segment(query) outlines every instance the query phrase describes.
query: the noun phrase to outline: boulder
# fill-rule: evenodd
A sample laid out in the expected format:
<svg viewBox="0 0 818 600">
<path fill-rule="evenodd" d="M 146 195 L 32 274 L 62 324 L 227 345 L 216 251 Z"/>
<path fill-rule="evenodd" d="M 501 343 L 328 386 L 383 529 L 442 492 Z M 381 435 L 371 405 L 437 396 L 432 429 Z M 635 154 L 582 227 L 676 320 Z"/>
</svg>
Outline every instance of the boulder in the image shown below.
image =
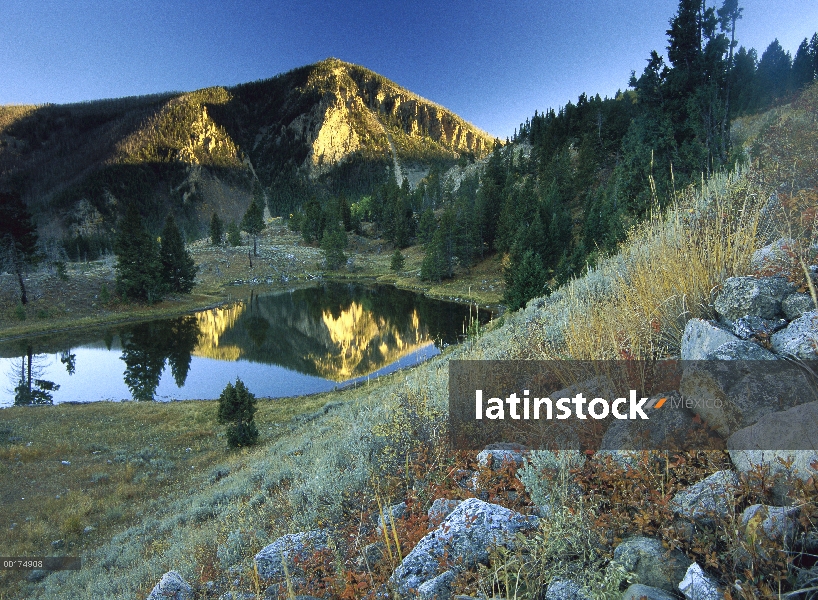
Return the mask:
<svg viewBox="0 0 818 600">
<path fill-rule="evenodd" d="M 684 554 L 677 550 L 672 551 L 668 557 L 665 556 L 665 551 L 660 541 L 656 539 L 644 537 L 633 537 L 625 540 L 614 549 L 614 559 L 628 571 L 636 574 L 636 582 L 648 586 L 670 592 L 675 591 L 677 584 L 684 576 L 691 562 Z"/>
<path fill-rule="evenodd" d="M 676 600 L 676 596 L 662 589 L 649 586 L 637 583 L 630 586 L 628 588 L 622 595 L 622 600 L 640 600 L 644 598 L 647 600 Z"/>
<path fill-rule="evenodd" d="M 722 318 L 732 322 L 743 316 L 752 315 L 761 317 L 765 319 L 776 319 L 781 312 L 781 303 L 786 296 L 795 292 L 795 286 L 784 277 L 779 276 L 759 278 L 749 276 L 728 278 L 724 283 L 721 291 L 717 297 L 714 304 L 716 311 Z"/>
<path fill-rule="evenodd" d="M 286 561 L 286 567 L 290 576 L 295 577 L 303 576 L 303 572 L 296 563 L 307 560 L 313 553 L 327 549 L 328 533 L 324 530 L 312 530 L 312 531 L 289 534 L 283 536 L 264 548 L 255 555 L 255 562 L 260 578 L 267 580 L 285 580 L 285 574 L 283 562 Z"/>
<path fill-rule="evenodd" d="M 162 576 L 147 598 L 147 600 L 192 600 L 194 596 L 193 589 L 182 577 L 177 571 L 169 571 Z"/>
<path fill-rule="evenodd" d="M 671 508 L 675 514 L 687 520 L 700 525 L 711 527 L 715 526 L 717 520 L 726 518 L 730 513 L 734 493 L 738 490 L 739 479 L 735 472 L 728 470 L 723 470 L 715 473 L 687 488 L 676 493 L 671 500 Z"/>
<path fill-rule="evenodd" d="M 810 295 L 805 293 L 795 293 L 786 297 L 782 302 L 782 309 L 787 320 L 792 321 L 800 317 L 808 311 L 815 310 L 816 306 Z"/>
<path fill-rule="evenodd" d="M 700 566 L 694 562 L 688 569 L 684 579 L 679 583 L 678 588 L 688 600 L 723 600 L 723 595 L 718 591 L 718 587 L 715 581 L 704 573 Z"/>
<path fill-rule="evenodd" d="M 730 332 L 709 321 L 696 318 L 692 318 L 686 324 L 681 343 L 681 360 L 703 360 L 706 355 L 725 343 L 739 339 Z"/>
<path fill-rule="evenodd" d="M 516 533 L 536 527 L 538 517 L 523 515 L 498 505 L 487 503 L 476 498 L 470 498 L 462 503 L 444 519 L 440 526 L 422 538 L 396 569 L 390 578 L 390 582 L 399 594 L 408 595 L 412 589 L 417 590 L 422 584 L 435 578 L 451 569 L 471 568 L 488 560 L 490 548 L 498 546 L 514 547 Z"/>
<path fill-rule="evenodd" d="M 765 276 L 782 274 L 786 275 L 798 266 L 797 258 L 793 250 L 795 247 L 795 241 L 790 238 L 781 238 L 753 252 L 750 261 L 750 267 L 754 274 Z"/>
<path fill-rule="evenodd" d="M 386 518 L 386 524 L 391 527 L 392 521 L 397 522 L 397 519 L 401 519 L 407 517 L 407 506 L 406 502 L 401 502 L 401 503 L 389 506 L 384 510 L 384 514 L 378 516 L 378 523 L 377 527 L 380 532 L 383 529 L 385 521 L 384 520 L 384 515 Z"/>
<path fill-rule="evenodd" d="M 604 454 L 611 450 L 611 456 L 621 465 L 635 467 L 641 456 L 625 451 L 670 449 L 686 447 L 684 443 L 687 436 L 693 432 L 697 425 L 693 422 L 694 413 L 681 405 L 682 398 L 677 390 L 651 397 L 648 405 L 665 397 L 667 404 L 661 409 L 651 412 L 649 421 L 635 420 L 615 420 L 608 427 L 600 443 L 600 449 Z M 679 405 L 678 409 L 670 408 Z"/>
<path fill-rule="evenodd" d="M 750 316 L 741 317 L 732 323 L 732 330 L 735 335 L 743 340 L 747 340 L 751 338 L 767 338 L 771 335 L 787 326 L 787 321 L 783 319 L 772 320 L 750 315 Z M 792 296 L 788 296 L 782 303 L 782 309 L 787 300 Z"/>
<path fill-rule="evenodd" d="M 572 580 L 558 579 L 554 579 L 548 585 L 545 596 L 545 600 L 590 600 L 590 595 L 586 594 L 578 584 Z"/>
<path fill-rule="evenodd" d="M 477 455 L 477 461 L 480 466 L 486 468 L 490 467 L 493 470 L 499 470 L 505 464 L 513 464 L 517 467 L 523 466 L 524 460 L 524 453 L 528 450 L 523 446 L 518 444 L 508 443 L 499 443 L 489 445 Z"/>
<path fill-rule="evenodd" d="M 457 575 L 454 570 L 448 570 L 432 579 L 425 582 L 418 587 L 418 596 L 420 600 L 449 600 L 452 593 L 451 585 Z"/>
<path fill-rule="evenodd" d="M 705 356 L 705 360 L 731 360 L 735 361 L 740 360 L 748 361 L 763 360 L 777 360 L 777 356 L 753 341 L 739 340 L 723 344 L 716 349 Z"/>
<path fill-rule="evenodd" d="M 788 547 L 795 538 L 799 530 L 798 516 L 800 511 L 798 507 L 779 507 L 757 504 L 747 507 L 742 514 L 741 523 L 745 538 L 751 545 L 761 548 L 768 547 L 771 542 L 780 547 Z"/>
<path fill-rule="evenodd" d="M 810 310 L 791 322 L 786 328 L 772 335 L 771 344 L 774 351 L 781 355 L 794 357 L 803 360 L 818 360 L 818 316 L 818 310 Z"/>
<path fill-rule="evenodd" d="M 463 501 L 439 498 L 434 501 L 427 513 L 429 521 L 430 527 L 436 527 Z"/>
<path fill-rule="evenodd" d="M 687 407 L 703 418 L 710 427 L 726 438 L 740 429 L 756 423 L 770 414 L 793 406 L 806 400 L 803 391 L 812 388 L 804 371 L 798 365 L 782 360 L 713 360 L 685 362 L 679 390 Z M 719 350 L 713 355 L 726 356 L 733 353 L 732 344 L 727 344 L 724 350 Z M 773 356 L 751 342 L 739 342 L 754 345 L 759 356 Z"/>
</svg>

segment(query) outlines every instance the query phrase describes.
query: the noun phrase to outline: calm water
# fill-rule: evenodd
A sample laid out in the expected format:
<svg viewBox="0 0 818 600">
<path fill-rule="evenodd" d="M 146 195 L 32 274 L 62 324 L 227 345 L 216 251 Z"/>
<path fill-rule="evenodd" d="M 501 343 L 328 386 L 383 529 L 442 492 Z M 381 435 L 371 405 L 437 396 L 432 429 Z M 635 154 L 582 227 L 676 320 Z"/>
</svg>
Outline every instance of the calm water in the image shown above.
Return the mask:
<svg viewBox="0 0 818 600">
<path fill-rule="evenodd" d="M 442 346 L 459 342 L 475 309 L 460 304 L 438 301 L 391 287 L 333 284 L 278 294 L 254 296 L 241 302 L 172 319 L 117 326 L 91 332 L 73 332 L 57 337 L 37 337 L 0 344 L 0 407 L 27 400 L 37 403 L 135 399 L 139 400 L 216 399 L 226 384 L 240 377 L 258 397 L 283 397 L 330 390 L 421 362 L 439 353 Z M 484 325 L 490 318 L 490 312 L 481 310 L 478 318 Z"/>
</svg>

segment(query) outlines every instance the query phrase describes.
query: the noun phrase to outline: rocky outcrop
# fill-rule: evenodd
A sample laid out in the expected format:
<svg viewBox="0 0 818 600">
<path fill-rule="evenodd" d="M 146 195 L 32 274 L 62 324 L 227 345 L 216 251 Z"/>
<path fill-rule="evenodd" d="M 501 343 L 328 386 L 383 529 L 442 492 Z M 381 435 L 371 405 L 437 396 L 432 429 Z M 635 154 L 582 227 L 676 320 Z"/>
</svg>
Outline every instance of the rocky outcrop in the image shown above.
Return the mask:
<svg viewBox="0 0 818 600">
<path fill-rule="evenodd" d="M 712 527 L 718 520 L 726 517 L 732 505 L 732 498 L 738 490 L 739 480 L 735 472 L 728 470 L 724 470 L 715 473 L 701 481 L 675 494 L 672 499 L 670 505 L 674 513 L 684 519 L 698 524 Z"/>
<path fill-rule="evenodd" d="M 288 534 L 279 538 L 256 554 L 255 561 L 260 579 L 276 581 L 282 581 L 287 577 L 301 577 L 305 574 L 300 569 L 297 563 L 307 560 L 312 554 L 327 548 L 328 533 L 324 530 L 314 530 L 312 531 Z"/>
<path fill-rule="evenodd" d="M 635 581 L 641 584 L 669 592 L 675 591 L 677 584 L 684 576 L 691 562 L 685 555 L 677 550 L 672 551 L 669 556 L 665 556 L 666 552 L 659 540 L 645 537 L 634 537 L 624 540 L 614 551 L 614 560 L 636 576 Z"/>
<path fill-rule="evenodd" d="M 781 304 L 786 296 L 795 292 L 794 286 L 784 277 L 776 277 L 758 278 L 750 276 L 743 277 L 731 277 L 724 282 L 722 290 L 716 299 L 715 304 L 716 312 L 724 319 L 732 321 L 744 316 L 753 315 L 766 319 L 776 319 L 781 313 Z"/>
<path fill-rule="evenodd" d="M 194 596 L 193 589 L 177 571 L 170 571 L 165 573 L 153 589 L 146 600 L 192 600 Z"/>
</svg>

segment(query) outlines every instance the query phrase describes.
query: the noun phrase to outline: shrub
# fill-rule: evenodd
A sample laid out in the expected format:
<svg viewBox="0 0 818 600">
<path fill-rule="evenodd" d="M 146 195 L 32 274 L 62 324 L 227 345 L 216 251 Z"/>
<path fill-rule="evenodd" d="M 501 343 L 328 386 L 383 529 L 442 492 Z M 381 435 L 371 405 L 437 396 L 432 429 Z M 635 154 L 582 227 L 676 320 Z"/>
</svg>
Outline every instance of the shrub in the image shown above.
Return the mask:
<svg viewBox="0 0 818 600">
<path fill-rule="evenodd" d="M 254 415 L 256 411 L 254 394 L 250 393 L 243 382 L 237 378 L 235 386 L 229 382 L 219 397 L 218 414 L 218 423 L 223 424 L 228 424 L 227 435 L 228 447 L 235 448 L 257 444 L 259 433 L 254 422 Z"/>
</svg>

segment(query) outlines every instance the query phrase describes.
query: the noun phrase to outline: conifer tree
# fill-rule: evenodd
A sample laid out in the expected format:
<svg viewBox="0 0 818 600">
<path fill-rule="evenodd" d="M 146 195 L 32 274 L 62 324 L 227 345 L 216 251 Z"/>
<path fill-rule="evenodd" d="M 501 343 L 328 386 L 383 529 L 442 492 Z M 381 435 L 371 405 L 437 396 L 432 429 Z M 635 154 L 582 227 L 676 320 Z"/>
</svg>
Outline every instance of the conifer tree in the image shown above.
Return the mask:
<svg viewBox="0 0 818 600">
<path fill-rule="evenodd" d="M 10 270 L 16 275 L 20 289 L 20 301 L 22 305 L 27 304 L 28 298 L 23 276 L 27 265 L 36 262 L 39 257 L 37 250 L 37 231 L 31 215 L 19 195 L 7 193 L 0 193 L 0 250 L 5 256 L 6 261 L 10 266 Z"/>
<path fill-rule="evenodd" d="M 347 243 L 347 239 L 346 232 L 334 220 L 330 220 L 324 233 L 321 242 L 321 248 L 325 257 L 327 268 L 331 270 L 337 269 L 344 265 L 346 261 L 346 257 L 344 253 Z"/>
<path fill-rule="evenodd" d="M 117 235 L 114 248 L 117 258 L 116 290 L 123 298 L 147 301 L 149 303 L 161 301 L 166 289 L 162 274 L 162 265 L 157 242 L 146 229 L 135 203 L 130 203 L 123 218 L 119 222 Z"/>
<path fill-rule="evenodd" d="M 396 272 L 400 271 L 404 268 L 405 262 L 405 258 L 402 254 L 399 248 L 396 248 L 391 258 L 391 262 L 390 266 L 391 270 Z"/>
<path fill-rule="evenodd" d="M 255 196 L 242 219 L 241 228 L 253 237 L 253 255 L 257 257 L 257 236 L 264 230 L 265 226 L 263 215 L 263 207 Z"/>
<path fill-rule="evenodd" d="M 237 378 L 235 386 L 229 382 L 219 397 L 217 419 L 220 424 L 227 424 L 227 441 L 229 447 L 234 448 L 257 444 L 259 433 L 254 421 L 254 415 L 256 411 L 255 396 L 250 392 L 242 381 Z"/>
<path fill-rule="evenodd" d="M 212 245 L 221 245 L 224 231 L 224 224 L 217 214 L 214 212 L 211 219 L 209 232 Z"/>
<path fill-rule="evenodd" d="M 185 248 L 184 241 L 172 215 L 168 214 L 161 238 L 160 256 L 162 264 L 162 276 L 170 291 L 181 293 L 188 293 L 193 289 L 198 268 L 195 264 L 190 254 Z"/>
<path fill-rule="evenodd" d="M 234 247 L 240 246 L 242 242 L 239 228 L 235 221 L 231 221 L 227 229 L 227 239 L 229 244 Z"/>
</svg>

